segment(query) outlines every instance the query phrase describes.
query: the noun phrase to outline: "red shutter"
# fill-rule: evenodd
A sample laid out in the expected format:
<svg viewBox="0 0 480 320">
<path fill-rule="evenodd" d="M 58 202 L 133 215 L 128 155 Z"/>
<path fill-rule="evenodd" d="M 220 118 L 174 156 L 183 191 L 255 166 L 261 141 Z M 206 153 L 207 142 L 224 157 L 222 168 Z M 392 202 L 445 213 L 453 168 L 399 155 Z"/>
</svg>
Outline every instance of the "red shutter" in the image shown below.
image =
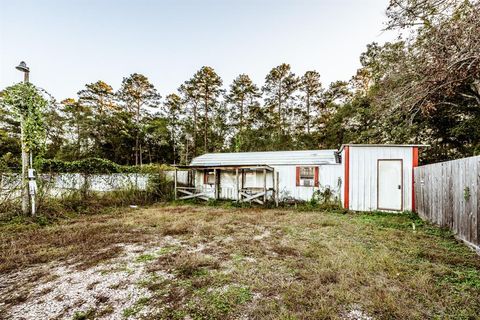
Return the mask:
<svg viewBox="0 0 480 320">
<path fill-rule="evenodd" d="M 296 167 L 296 186 L 300 186 L 300 167 Z"/>
<path fill-rule="evenodd" d="M 319 167 L 315 167 L 314 172 L 314 185 L 315 187 L 319 187 Z"/>
</svg>

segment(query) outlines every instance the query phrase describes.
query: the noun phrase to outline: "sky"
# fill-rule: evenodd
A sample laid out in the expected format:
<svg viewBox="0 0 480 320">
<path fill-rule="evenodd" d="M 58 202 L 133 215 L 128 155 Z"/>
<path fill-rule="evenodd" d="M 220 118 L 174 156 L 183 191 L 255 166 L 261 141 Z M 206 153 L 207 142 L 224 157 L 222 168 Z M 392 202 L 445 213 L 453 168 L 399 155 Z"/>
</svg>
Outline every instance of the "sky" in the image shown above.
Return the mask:
<svg viewBox="0 0 480 320">
<path fill-rule="evenodd" d="M 266 74 L 274 67 L 282 63 L 289 63 L 296 74 L 300 75 L 310 69 L 320 72 L 324 86 L 336 80 L 349 80 L 359 67 L 359 56 L 372 41 L 381 43 L 393 39 L 392 35 L 383 31 L 388 0 L 158 0 L 0 0 L 0 89 L 22 80 L 22 74 L 14 68 L 23 59 L 30 68 L 30 81 L 50 93 L 59 100 L 73 96 L 88 83 L 104 80 L 118 90 L 123 78 L 133 73 L 141 73 L 147 76 L 163 96 L 173 92 L 203 66 L 212 66 L 222 78 L 226 88 L 238 74 L 247 73 L 259 87 L 263 84 Z"/>
</svg>

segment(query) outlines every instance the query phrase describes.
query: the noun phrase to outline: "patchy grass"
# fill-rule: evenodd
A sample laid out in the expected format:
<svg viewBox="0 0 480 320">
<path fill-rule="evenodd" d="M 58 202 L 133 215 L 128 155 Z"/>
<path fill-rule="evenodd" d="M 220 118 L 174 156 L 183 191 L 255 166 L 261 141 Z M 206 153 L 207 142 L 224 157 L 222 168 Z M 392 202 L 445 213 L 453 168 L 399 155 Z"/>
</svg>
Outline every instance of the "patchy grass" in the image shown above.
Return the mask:
<svg viewBox="0 0 480 320">
<path fill-rule="evenodd" d="M 74 264 L 81 270 L 108 263 L 123 254 L 122 244 L 135 244 L 143 248 L 131 258 L 129 268 L 145 268 L 144 278 L 135 285 L 146 289 L 151 295 L 120 311 L 124 318 L 181 319 L 188 317 L 194 319 L 340 319 L 359 314 L 379 319 L 420 319 L 431 318 L 474 319 L 480 314 L 480 257 L 455 240 L 449 232 L 424 223 L 413 214 L 351 213 L 309 210 L 269 209 L 179 205 L 175 206 L 154 206 L 146 209 L 111 212 L 95 215 L 73 217 L 56 221 L 11 221 L 0 224 L 0 270 L 5 274 L 50 262 Z M 28 293 L 11 295 L 5 308 L 28 302 Z M 101 275 L 106 277 L 127 270 L 121 265 L 113 265 Z M 29 279 L 30 285 L 48 280 L 48 272 Z M 91 317 L 92 312 L 76 316 Z M 95 318 L 101 317 L 102 312 L 96 311 Z M 114 311 L 107 309 L 106 318 Z"/>
</svg>

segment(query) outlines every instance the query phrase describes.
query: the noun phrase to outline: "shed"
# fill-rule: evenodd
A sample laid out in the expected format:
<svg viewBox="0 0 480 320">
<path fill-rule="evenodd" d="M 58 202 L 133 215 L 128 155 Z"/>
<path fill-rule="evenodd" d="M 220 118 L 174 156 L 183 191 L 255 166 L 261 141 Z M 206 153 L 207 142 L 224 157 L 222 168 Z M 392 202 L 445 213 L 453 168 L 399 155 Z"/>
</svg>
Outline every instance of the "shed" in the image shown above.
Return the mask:
<svg viewBox="0 0 480 320">
<path fill-rule="evenodd" d="M 341 194 L 343 204 L 345 208 L 357 211 L 369 211 L 373 210 L 390 211 L 404 211 L 409 210 L 414 211 L 415 205 L 413 177 L 414 167 L 418 166 L 418 154 L 419 148 L 425 145 L 401 144 L 345 144 L 340 147 L 339 154 L 343 169 L 343 186 Z"/>
</svg>

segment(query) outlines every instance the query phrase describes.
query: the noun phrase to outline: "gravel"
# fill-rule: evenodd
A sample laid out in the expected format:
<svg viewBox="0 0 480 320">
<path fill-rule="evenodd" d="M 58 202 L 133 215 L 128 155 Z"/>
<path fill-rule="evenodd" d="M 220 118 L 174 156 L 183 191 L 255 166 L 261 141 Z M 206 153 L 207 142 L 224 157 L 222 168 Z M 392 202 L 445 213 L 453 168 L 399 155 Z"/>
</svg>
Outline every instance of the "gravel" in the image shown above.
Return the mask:
<svg viewBox="0 0 480 320">
<path fill-rule="evenodd" d="M 145 303 L 151 296 L 150 291 L 138 284 L 142 281 L 146 281 L 153 276 L 171 279 L 173 275 L 161 271 L 147 272 L 148 262 L 140 262 L 136 259 L 141 255 L 149 254 L 154 256 L 162 246 L 175 244 L 179 243 L 175 238 L 164 238 L 161 244 L 154 245 L 150 244 L 141 245 L 135 244 L 127 244 L 121 245 L 123 252 L 119 257 L 85 270 L 79 270 L 76 266 L 64 263 L 55 265 L 51 264 L 41 267 L 34 267 L 7 275 L 0 275 L 0 310 L 4 309 L 2 316 L 8 319 L 70 319 L 76 314 L 87 313 L 91 310 L 95 310 L 97 319 L 125 319 L 125 314 L 131 314 L 130 319 L 134 319 L 154 311 Z M 23 292 L 24 297 L 17 300 L 13 306 L 8 306 L 5 302 Z M 47 277 L 43 276 L 32 283 L 30 279 L 39 272 L 48 273 Z"/>
</svg>

